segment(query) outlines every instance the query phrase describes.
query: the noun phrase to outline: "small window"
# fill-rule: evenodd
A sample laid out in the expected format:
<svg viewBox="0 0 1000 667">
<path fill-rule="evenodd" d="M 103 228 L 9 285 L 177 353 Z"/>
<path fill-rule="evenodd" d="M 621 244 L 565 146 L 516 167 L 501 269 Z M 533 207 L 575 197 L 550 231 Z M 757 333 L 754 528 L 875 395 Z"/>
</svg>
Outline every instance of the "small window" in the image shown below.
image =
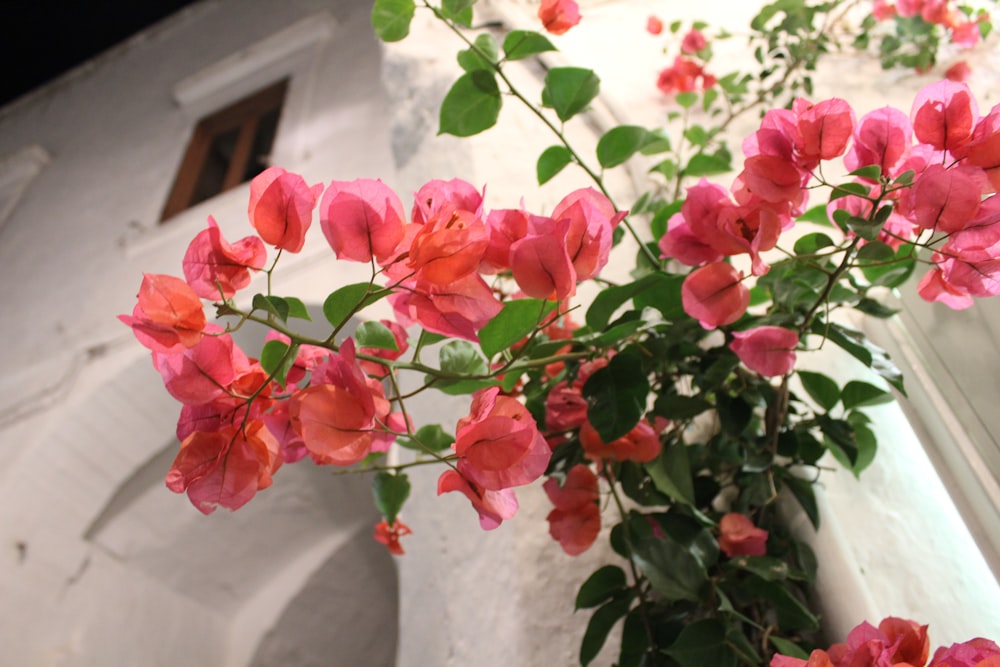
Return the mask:
<svg viewBox="0 0 1000 667">
<path fill-rule="evenodd" d="M 286 79 L 235 103 L 201 120 L 195 128 L 161 217 L 161 222 L 199 203 L 251 179 L 269 166 L 269 159 L 287 89 Z"/>
</svg>

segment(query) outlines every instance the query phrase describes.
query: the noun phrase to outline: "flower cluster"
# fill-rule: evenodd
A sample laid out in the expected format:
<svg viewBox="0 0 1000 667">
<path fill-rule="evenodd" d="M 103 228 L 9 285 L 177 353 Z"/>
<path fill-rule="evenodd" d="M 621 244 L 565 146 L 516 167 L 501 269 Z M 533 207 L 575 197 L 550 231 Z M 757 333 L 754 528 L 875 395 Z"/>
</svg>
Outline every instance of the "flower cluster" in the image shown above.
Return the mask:
<svg viewBox="0 0 1000 667">
<path fill-rule="evenodd" d="M 182 447 L 166 479 L 170 490 L 187 493 L 197 508 L 208 514 L 218 505 L 236 510 L 269 484 L 280 466 L 308 456 L 319 465 L 350 466 L 387 449 L 399 434 L 412 434 L 402 412 L 394 412 L 380 380 L 408 347 L 405 326 L 415 325 L 442 336 L 477 341 L 477 332 L 502 310 L 503 300 L 516 296 L 563 301 L 573 296 L 578 282 L 595 276 L 607 262 L 615 227 L 623 217 L 604 196 L 589 188 L 572 192 L 545 217 L 520 209 L 484 211 L 482 193 L 464 180 L 430 181 L 419 189 L 408 217 L 398 196 L 381 181 L 368 179 L 309 186 L 302 177 L 273 166 L 251 181 L 248 217 L 257 234 L 228 244 L 214 220 L 192 240 L 182 262 L 185 279 L 164 275 L 144 276 L 133 315 L 119 317 L 151 351 L 168 391 L 183 405 L 177 431 Z M 283 252 L 300 252 L 317 207 L 321 231 L 339 260 L 371 263 L 386 284 L 382 289 L 370 284 L 354 305 L 387 296 L 397 319 L 379 322 L 382 343 L 294 340 L 272 330 L 268 344 L 280 361 L 267 366 L 244 354 L 228 332 L 206 321 L 202 299 L 216 301 L 225 312 L 236 312 L 232 299 L 267 263 L 266 243 Z M 441 476 L 439 492 L 460 491 L 470 498 L 485 528 L 494 528 L 518 508 L 511 488 L 535 481 L 547 468 L 551 450 L 522 403 L 491 386 L 475 394 L 469 416 L 458 422 L 452 467 Z M 387 525 L 376 534 L 394 550 L 401 530 Z"/>
<path fill-rule="evenodd" d="M 979 638 L 938 648 L 930 659 L 930 645 L 926 626 L 903 618 L 889 617 L 882 620 L 876 627 L 865 621 L 850 632 L 845 643 L 834 644 L 827 650 L 818 649 L 812 652 L 806 660 L 778 654 L 773 657 L 770 663 L 770 667 L 888 667 L 892 665 L 905 665 L 912 667 L 1000 667 L 1000 646 L 988 639 Z"/>
<path fill-rule="evenodd" d="M 711 54 L 707 38 L 698 27 L 692 27 L 682 36 L 679 49 L 680 53 L 676 55 L 672 64 L 659 72 L 656 85 L 659 90 L 668 95 L 683 92 L 699 91 L 710 88 L 716 84 L 717 79 L 705 69 Z M 664 28 L 662 20 L 654 15 L 647 19 L 646 31 L 653 35 L 660 35 Z M 671 32 L 677 32 L 680 24 L 671 25 Z"/>
</svg>

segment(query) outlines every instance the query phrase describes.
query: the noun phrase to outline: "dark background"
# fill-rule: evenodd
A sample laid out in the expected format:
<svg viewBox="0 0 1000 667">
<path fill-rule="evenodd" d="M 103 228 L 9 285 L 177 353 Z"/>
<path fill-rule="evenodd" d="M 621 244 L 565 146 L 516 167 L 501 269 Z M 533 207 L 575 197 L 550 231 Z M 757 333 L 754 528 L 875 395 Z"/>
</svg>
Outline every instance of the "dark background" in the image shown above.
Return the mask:
<svg viewBox="0 0 1000 667">
<path fill-rule="evenodd" d="M 41 86 L 81 63 L 125 40 L 132 35 L 191 4 L 197 0 L 4 0 L 0 5 L 6 18 L 0 21 L 0 63 L 3 73 L 0 77 L 0 107 Z"/>
</svg>

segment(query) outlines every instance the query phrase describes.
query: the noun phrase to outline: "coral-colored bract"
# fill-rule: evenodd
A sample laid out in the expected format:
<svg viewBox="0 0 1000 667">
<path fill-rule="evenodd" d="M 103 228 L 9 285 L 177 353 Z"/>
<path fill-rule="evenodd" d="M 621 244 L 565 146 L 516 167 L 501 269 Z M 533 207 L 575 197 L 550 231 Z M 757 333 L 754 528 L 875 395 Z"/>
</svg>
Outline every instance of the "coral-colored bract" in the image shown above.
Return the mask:
<svg viewBox="0 0 1000 667">
<path fill-rule="evenodd" d="M 728 557 L 745 556 L 762 556 L 766 554 L 766 544 L 768 537 L 768 531 L 759 528 L 753 524 L 749 517 L 739 513 L 728 513 L 721 518 L 719 525 L 719 547 Z"/>
<path fill-rule="evenodd" d="M 546 30 L 552 34 L 559 35 L 564 33 L 579 23 L 581 17 L 576 0 L 542 0 L 538 12 L 538 16 Z"/>
</svg>

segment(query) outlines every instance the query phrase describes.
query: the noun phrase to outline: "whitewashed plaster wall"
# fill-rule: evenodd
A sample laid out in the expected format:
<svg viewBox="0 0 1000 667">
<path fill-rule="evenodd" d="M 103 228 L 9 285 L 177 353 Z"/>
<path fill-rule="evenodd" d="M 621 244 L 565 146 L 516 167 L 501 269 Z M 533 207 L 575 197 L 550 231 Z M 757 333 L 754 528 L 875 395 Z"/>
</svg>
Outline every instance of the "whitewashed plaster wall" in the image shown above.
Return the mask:
<svg viewBox="0 0 1000 667">
<path fill-rule="evenodd" d="M 341 666 L 393 664 L 396 586 L 388 556 L 368 539 L 373 518 L 365 479 L 336 478 L 303 463 L 280 471 L 273 486 L 238 513 L 204 517 L 161 485 L 172 455 L 176 406 L 160 386 L 146 355 L 113 316 L 131 310 L 141 271 L 179 274 L 183 249 L 211 212 L 231 240 L 247 233 L 245 186 L 201 204 L 161 228 L 155 224 L 191 128 L 201 114 L 282 74 L 295 73 L 274 160 L 314 182 L 379 176 L 406 196 L 429 178 L 460 177 L 487 188 L 488 206 L 512 207 L 523 195 L 529 208 L 547 211 L 567 191 L 586 183 L 570 171 L 539 190 L 529 165 L 549 141 L 524 113 L 508 103 L 497 131 L 468 141 L 436 136 L 436 106 L 455 74 L 453 39 L 419 12 L 412 39 L 379 52 L 362 2 L 211 0 L 194 6 L 56 84 L 0 112 L 0 156 L 12 180 L 0 179 L 0 275 L 5 286 L 0 398 L 0 597 L 4 619 L 0 632 L 11 665 L 325 665 L 342 650 Z M 468 503 L 454 494 L 434 498 L 436 473 L 413 472 L 414 492 L 403 518 L 416 530 L 398 561 L 399 665 L 573 664 L 586 617 L 571 615 L 570 602 L 578 584 L 605 554 L 596 550 L 574 561 L 547 537 L 545 497 L 536 489 L 521 490 L 522 513 L 493 533 L 481 533 Z M 892 413 L 883 441 L 886 454 L 858 484 L 844 474 L 830 476 L 825 529 L 816 544 L 831 561 L 822 583 L 833 635 L 865 618 L 898 613 L 931 622 L 936 642 L 1000 634 L 995 608 L 998 590 L 925 457 Z M 612 122 L 658 123 L 669 104 L 652 86 L 663 59 L 658 42 L 641 31 L 648 13 L 718 21 L 736 32 L 752 15 L 752 3 L 716 2 L 709 17 L 692 2 L 583 2 L 585 21 L 558 41 L 564 61 L 594 67 L 603 78 L 607 95 L 589 121 L 570 129 L 585 146 Z M 363 267 L 332 267 L 322 235 L 314 233 L 301 256 L 289 259 L 275 289 L 318 303 L 334 286 L 366 278 Z M 888 88 L 906 101 L 921 81 L 888 79 L 847 62 L 831 70 L 821 92 L 850 75 L 859 108 L 877 106 Z M 512 24 L 534 26 L 532 2 L 496 0 L 487 11 Z M 465 402 L 434 396 L 416 407 L 429 421 L 463 413 Z M 640 171 L 612 183 L 614 194 L 627 203 L 641 184 Z M 537 93 L 537 74 L 528 63 L 515 75 Z M 237 76 L 246 61 L 258 65 Z"/>
</svg>

